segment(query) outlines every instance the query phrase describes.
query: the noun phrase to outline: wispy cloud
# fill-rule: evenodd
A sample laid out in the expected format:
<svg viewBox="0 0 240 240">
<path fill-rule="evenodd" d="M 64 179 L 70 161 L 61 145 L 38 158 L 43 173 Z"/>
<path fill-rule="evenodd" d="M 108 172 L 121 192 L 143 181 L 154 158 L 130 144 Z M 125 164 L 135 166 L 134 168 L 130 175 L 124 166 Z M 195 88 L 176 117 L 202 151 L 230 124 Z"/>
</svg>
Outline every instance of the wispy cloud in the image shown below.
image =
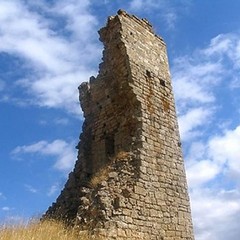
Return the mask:
<svg viewBox="0 0 240 240">
<path fill-rule="evenodd" d="M 67 142 L 63 140 L 57 139 L 52 142 L 42 141 L 29 145 L 19 146 L 15 148 L 12 152 L 12 155 L 17 158 L 23 158 L 22 154 L 37 154 L 44 157 L 51 156 L 56 158 L 54 165 L 54 168 L 60 171 L 67 172 L 69 172 L 72 168 L 76 160 L 76 154 L 75 149 L 73 143 L 67 143 Z"/>
<path fill-rule="evenodd" d="M 159 14 L 159 18 L 160 17 L 165 21 L 166 25 L 169 29 L 171 29 L 175 28 L 176 23 L 179 17 L 184 12 L 186 12 L 190 5 L 190 1 L 180 0 L 177 5 L 174 2 L 166 0 L 161 0 L 157 1 L 153 0 L 134 0 L 130 1 L 129 6 L 130 11 L 138 11 L 136 12 L 145 11 L 152 11 L 150 12 L 156 11 L 156 14 Z"/>
<path fill-rule="evenodd" d="M 60 125 L 68 125 L 69 123 L 69 119 L 65 118 L 56 118 L 55 120 L 54 118 L 54 123 Z"/>
<path fill-rule="evenodd" d="M 210 62 L 206 58 L 200 60 L 198 55 L 198 59 L 192 59 L 187 56 L 185 57 L 178 58 L 174 60 L 173 69 L 172 73 L 176 95 L 177 101 L 185 101 L 190 104 L 199 103 L 208 103 L 214 101 L 214 96 L 212 92 L 212 88 L 211 87 L 215 85 L 222 77 L 223 67 L 220 63 Z"/>
<path fill-rule="evenodd" d="M 240 55 L 239 57 L 240 51 L 240 43 L 239 34 L 229 33 L 227 34 L 220 34 L 211 40 L 210 44 L 208 48 L 204 50 L 204 54 L 206 54 L 206 56 L 214 56 L 220 58 L 228 57 L 232 62 L 234 68 L 240 68 Z"/>
<path fill-rule="evenodd" d="M 191 55 L 187 55 L 183 57 L 175 58 L 173 62 L 172 72 L 177 100 L 195 101 L 201 103 L 213 102 L 215 98 L 213 87 L 218 85 L 223 81 L 230 78 L 230 82 L 236 83 L 237 82 L 235 74 L 233 74 L 235 70 L 239 70 L 240 66 L 237 62 L 239 61 L 240 50 L 239 49 L 240 42 L 238 34 L 221 34 L 211 40 L 208 46 L 202 49 L 198 49 Z"/>
<path fill-rule="evenodd" d="M 225 240 L 227 235 L 228 239 L 234 240 L 238 240 L 240 232 L 238 221 L 240 213 L 240 192 L 237 190 L 224 190 L 216 191 L 209 189 L 197 189 L 191 193 L 192 201 L 192 211 L 194 222 L 196 223 L 195 228 L 196 239 L 201 240 L 211 239 L 212 240 Z"/>
<path fill-rule="evenodd" d="M 60 191 L 60 185 L 56 183 L 54 184 L 50 187 L 50 188 L 47 193 L 47 196 L 51 197 L 52 196 L 56 194 L 56 193 Z"/>
<path fill-rule="evenodd" d="M 130 3 L 130 9 L 134 9 L 139 10 L 143 8 L 144 6 L 144 1 L 142 0 L 132 0 Z"/>
<path fill-rule="evenodd" d="M 44 125 L 49 125 L 53 124 L 65 126 L 70 124 L 70 119 L 66 118 L 62 117 L 64 118 L 56 118 L 52 119 L 52 121 L 47 120 L 43 119 L 39 120 L 38 124 L 39 123 L 41 125 L 46 126 Z"/>
<path fill-rule="evenodd" d="M 189 185 L 192 187 L 190 188 L 194 188 L 203 184 L 207 183 L 215 178 L 219 173 L 221 169 L 217 164 L 212 161 L 208 160 L 200 160 L 202 161 L 197 161 L 189 167 L 187 169 L 187 174 Z"/>
<path fill-rule="evenodd" d="M 218 87 L 221 85 L 227 86 L 228 91 L 237 87 L 237 82 L 236 77 L 240 67 L 234 63 L 237 61 L 234 52 L 238 52 L 238 36 L 235 34 L 226 34 L 224 35 L 220 35 L 214 38 L 210 41 L 209 45 L 204 48 L 196 50 L 193 54 L 177 58 L 174 59 L 172 68 L 173 84 L 175 92 L 175 96 L 177 101 L 177 107 L 179 118 L 180 128 L 183 140 L 188 139 L 187 135 L 193 128 L 197 126 L 202 128 L 213 123 L 214 118 L 208 118 L 214 114 L 219 113 L 217 110 L 222 109 L 219 100 L 222 96 L 219 95 Z"/>
<path fill-rule="evenodd" d="M 0 200 L 6 200 L 7 199 L 5 195 L 1 192 L 0 193 Z"/>
<path fill-rule="evenodd" d="M 11 211 L 11 208 L 6 206 L 4 206 L 3 208 L 2 206 L 2 211 L 9 212 L 7 211 Z"/>
<path fill-rule="evenodd" d="M 25 184 L 24 186 L 26 190 L 30 192 L 35 194 L 36 192 L 37 194 L 38 190 L 32 186 L 28 184 Z"/>
<path fill-rule="evenodd" d="M 240 77 L 238 76 L 234 76 L 231 82 L 230 87 L 233 89 L 240 88 Z"/>
<path fill-rule="evenodd" d="M 74 113 L 79 112 L 77 87 L 82 81 L 86 81 L 90 74 L 96 73 L 91 68 L 91 64 L 100 54 L 100 50 L 95 42 L 96 37 L 92 37 L 96 32 L 97 19 L 89 13 L 89 7 L 90 1 L 86 0 L 81 1 L 73 0 L 67 2 L 63 1 L 57 1 L 57 3 L 52 5 L 42 2 L 41 7 L 42 13 L 35 11 L 34 4 L 18 0 L 8 2 L 1 0 L 0 19 L 0 29 L 1 33 L 0 40 L 1 41 L 0 52 L 6 52 L 11 55 L 22 59 L 24 63 L 24 67 L 28 69 L 28 75 L 23 79 L 19 79 L 17 86 L 25 89 L 31 99 L 28 103 L 35 104 L 47 107 L 61 108 Z M 61 21 L 61 30 L 55 26 Z M 7 98 L 10 102 L 11 97 Z M 79 49 L 77 53 L 75 49 Z"/>
<path fill-rule="evenodd" d="M 213 112 L 209 109 L 205 109 L 200 107 L 198 108 L 193 108 L 188 110 L 187 113 L 184 114 L 179 116 L 178 120 L 179 122 L 179 126 L 181 137 L 183 141 L 191 140 L 194 137 L 201 135 L 203 130 L 198 128 L 199 126 L 200 128 L 203 124 L 203 121 L 206 125 L 206 119 L 210 120 L 210 118 Z"/>
<path fill-rule="evenodd" d="M 226 165 L 230 169 L 228 170 L 233 171 L 240 175 L 240 125 L 235 128 L 236 129 L 230 130 L 229 129 L 222 135 L 216 136 L 211 139 L 209 143 L 209 154 L 214 161 L 219 164 Z"/>
</svg>

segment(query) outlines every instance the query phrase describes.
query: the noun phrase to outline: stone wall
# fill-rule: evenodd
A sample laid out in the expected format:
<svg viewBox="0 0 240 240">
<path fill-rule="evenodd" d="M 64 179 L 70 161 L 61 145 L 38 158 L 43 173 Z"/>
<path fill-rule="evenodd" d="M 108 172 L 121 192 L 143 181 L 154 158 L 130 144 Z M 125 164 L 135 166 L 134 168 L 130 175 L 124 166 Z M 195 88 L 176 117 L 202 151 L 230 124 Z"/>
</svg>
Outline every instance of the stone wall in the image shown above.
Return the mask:
<svg viewBox="0 0 240 240">
<path fill-rule="evenodd" d="M 100 65 L 98 77 L 91 77 L 89 82 L 82 83 L 79 88 L 81 106 L 83 110 L 85 119 L 80 137 L 78 158 L 74 170 L 70 175 L 65 187 L 55 203 L 47 211 L 46 216 L 76 224 L 80 230 L 86 229 L 96 236 L 106 239 L 154 239 L 167 240 L 194 239 L 186 179 L 172 89 L 165 43 L 160 37 L 156 36 L 147 20 L 141 20 L 120 10 L 117 15 L 108 19 L 107 26 L 99 30 L 100 38 L 104 45 L 103 61 Z"/>
</svg>

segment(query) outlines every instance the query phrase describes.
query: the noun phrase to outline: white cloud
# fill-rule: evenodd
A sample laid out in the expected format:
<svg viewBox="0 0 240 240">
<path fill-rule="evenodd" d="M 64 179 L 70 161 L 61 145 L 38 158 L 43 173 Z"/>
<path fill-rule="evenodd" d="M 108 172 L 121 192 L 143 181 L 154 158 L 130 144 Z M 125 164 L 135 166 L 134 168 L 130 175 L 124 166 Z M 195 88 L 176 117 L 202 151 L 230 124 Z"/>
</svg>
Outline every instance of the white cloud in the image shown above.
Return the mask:
<svg viewBox="0 0 240 240">
<path fill-rule="evenodd" d="M 239 35 L 235 34 L 221 34 L 211 40 L 208 46 L 201 49 L 196 50 L 193 54 L 180 57 L 174 59 L 172 68 L 173 84 L 175 92 L 175 96 L 177 101 L 178 111 L 182 112 L 192 106 L 204 107 L 205 108 L 209 107 L 209 104 L 215 104 L 217 97 L 217 89 L 219 85 L 227 82 L 227 88 L 232 89 L 239 87 L 238 75 L 238 71 L 240 67 L 240 44 Z"/>
<path fill-rule="evenodd" d="M 212 112 L 210 109 L 199 108 L 195 108 L 193 109 L 188 109 L 190 110 L 186 113 L 178 117 L 179 127 L 181 138 L 184 141 L 191 139 L 194 137 L 195 137 L 201 133 L 198 127 L 203 125 L 203 122 L 206 126 L 207 122 L 204 120 L 208 119 L 209 122 Z"/>
<path fill-rule="evenodd" d="M 196 59 L 189 58 L 188 55 L 184 57 L 175 59 L 174 62 L 172 71 L 175 94 L 177 100 L 180 104 L 180 106 L 195 104 L 204 104 L 213 102 L 215 99 L 212 88 L 222 79 L 223 75 L 223 67 L 220 63 L 210 62 L 206 58 L 200 59 L 199 55 Z"/>
<path fill-rule="evenodd" d="M 238 220 L 240 215 L 240 194 L 238 190 L 218 190 L 218 191 L 205 188 L 206 189 L 195 189 L 192 193 L 191 191 L 192 212 L 195 225 L 195 238 L 198 240 L 226 240 L 224 239 L 238 240 L 240 232 L 238 224 Z"/>
<path fill-rule="evenodd" d="M 211 56 L 215 54 L 225 54 L 229 52 L 232 45 L 232 42 L 230 38 L 228 37 L 231 35 L 227 35 L 221 34 L 211 39 L 211 41 L 209 47 L 204 50 L 204 52 L 207 56 Z"/>
<path fill-rule="evenodd" d="M 226 235 L 229 239 L 237 240 L 240 233 L 238 224 L 238 220 L 240 215 L 240 194 L 239 190 L 240 184 L 240 160 L 240 125 L 233 129 L 223 129 L 221 135 L 220 133 L 214 137 L 210 137 L 206 142 L 194 142 L 190 143 L 190 148 L 186 157 L 186 169 L 190 191 L 193 218 L 196 237 L 197 240 L 222 240 L 226 239 Z"/>
<path fill-rule="evenodd" d="M 227 57 L 231 62 L 233 68 L 238 69 L 240 68 L 240 43 L 239 34 L 233 33 L 230 33 L 226 34 L 220 34 L 211 40 L 210 44 L 207 48 L 203 50 L 203 53 L 208 57 L 214 57 L 223 60 Z"/>
<path fill-rule="evenodd" d="M 24 186 L 26 189 L 28 191 L 35 194 L 36 192 L 37 194 L 38 190 L 32 186 L 27 184 L 24 185 Z"/>
<path fill-rule="evenodd" d="M 0 200 L 6 200 L 7 199 L 5 195 L 1 192 L 0 193 Z"/>
<path fill-rule="evenodd" d="M 205 158 L 206 154 L 206 144 L 202 142 L 198 141 L 191 142 L 191 144 L 188 149 L 188 153 L 187 157 L 188 159 L 188 161 L 191 165 L 191 162 L 193 162 L 197 160 L 201 160 Z"/>
<path fill-rule="evenodd" d="M 206 56 L 215 57 L 217 56 L 222 58 L 227 57 L 232 61 L 234 67 L 236 68 L 240 68 L 240 42 L 239 35 L 237 34 L 230 33 L 226 34 L 220 34 L 211 40 L 209 47 L 205 49 L 203 51 Z"/>
<path fill-rule="evenodd" d="M 179 101 L 182 100 L 189 100 L 195 102 L 207 103 L 210 102 L 214 101 L 214 98 L 211 92 L 208 91 L 210 90 L 203 89 L 205 88 L 201 85 L 197 83 L 199 82 L 193 80 L 189 81 L 190 80 L 183 77 L 174 76 L 177 79 L 174 84 L 174 85 L 176 89 L 176 97 Z"/>
<path fill-rule="evenodd" d="M 230 87 L 233 89 L 240 88 L 240 80 L 239 76 L 234 76 L 232 81 L 231 82 Z"/>
<path fill-rule="evenodd" d="M 56 108 L 57 107 L 63 107 L 70 112 L 75 113 L 80 113 L 80 109 L 78 101 L 78 92 L 76 82 L 77 84 L 76 78 L 80 82 L 87 80 L 89 73 L 85 72 L 79 73 L 74 72 L 66 74 L 53 76 L 53 75 L 42 78 L 35 81 L 32 81 L 28 79 L 18 81 L 19 84 L 32 91 L 36 94 L 36 98 L 39 100 L 38 105 L 43 106 L 52 107 Z"/>
<path fill-rule="evenodd" d="M 2 207 L 2 211 L 10 211 L 12 209 L 10 207 L 4 206 L 6 207 Z"/>
<path fill-rule="evenodd" d="M 45 157 L 50 156 L 56 157 L 56 160 L 54 166 L 56 169 L 61 171 L 68 172 L 72 169 L 74 164 L 76 160 L 76 154 L 75 149 L 73 145 L 73 143 L 67 143 L 67 142 L 63 140 L 57 139 L 50 143 L 46 141 L 40 141 L 36 143 L 29 145 L 20 146 L 16 147 L 12 152 L 12 155 L 17 158 L 23 154 L 38 154 Z"/>
<path fill-rule="evenodd" d="M 48 121 L 44 119 L 39 120 L 38 124 L 39 122 L 39 124 L 44 126 L 46 125 L 53 124 L 66 126 L 67 125 L 71 122 L 70 121 L 68 118 L 64 118 L 65 117 L 61 118 L 56 118 L 51 121 Z"/>
<path fill-rule="evenodd" d="M 238 65 L 234 63 L 238 61 L 236 56 L 239 52 L 239 36 L 236 34 L 221 34 L 210 41 L 209 45 L 201 49 L 196 50 L 193 54 L 174 59 L 172 68 L 173 82 L 179 118 L 180 131 L 182 139 L 185 141 L 192 140 L 195 136 L 202 136 L 209 137 L 205 130 L 209 127 L 216 130 L 223 122 L 217 122 L 216 114 L 220 114 L 222 110 L 222 107 L 224 92 L 219 92 L 219 87 L 221 84 L 227 87 L 227 90 L 236 89 L 238 86 L 237 71 Z M 227 94 L 228 102 L 229 103 L 238 101 L 236 96 Z M 219 101 L 220 98 L 222 102 Z"/>
<path fill-rule="evenodd" d="M 24 4 L 20 1 L 10 1 L 12 2 L 1 1 L 1 9 L 0 16 L 1 28 L 1 43 L 0 50 L 5 51 L 11 54 L 16 54 L 27 59 L 32 61 L 36 65 L 37 65 L 43 69 L 48 70 L 52 72 L 58 72 L 61 67 L 66 71 L 68 66 L 65 65 L 63 59 L 67 57 L 68 49 L 66 43 L 63 39 L 55 37 L 53 33 L 49 30 L 48 22 L 36 13 L 30 12 Z"/>
<path fill-rule="evenodd" d="M 177 21 L 179 17 L 182 14 L 186 12 L 190 5 L 190 1 L 179 1 L 178 5 L 175 4 L 170 1 L 166 0 L 161 0 L 157 1 L 153 0 L 144 0 L 146 1 L 140 0 L 131 0 L 129 4 L 129 10 L 132 11 L 138 11 L 138 12 L 142 11 L 146 12 L 151 10 L 152 11 L 157 10 L 157 14 L 159 14 L 159 17 L 163 19 L 165 22 L 167 27 L 170 29 L 174 28 Z"/>
<path fill-rule="evenodd" d="M 130 2 L 130 9 L 140 10 L 143 6 L 144 3 L 143 0 L 134 0 Z"/>
<path fill-rule="evenodd" d="M 67 22 L 66 28 L 74 35 L 75 39 L 84 43 L 88 45 L 90 39 L 91 41 L 92 33 L 92 27 L 94 27 L 97 25 L 97 21 L 96 17 L 90 14 L 87 10 L 90 4 L 90 0 L 80 0 L 82 1 L 74 0 L 70 0 L 66 1 L 62 0 L 57 2 L 52 11 L 56 14 L 57 13 L 60 15 L 64 16 L 66 18 Z"/>
<path fill-rule="evenodd" d="M 53 184 L 47 193 L 47 196 L 52 196 L 56 194 L 56 193 L 60 191 L 60 187 L 59 184 Z"/>
<path fill-rule="evenodd" d="M 69 119 L 65 118 L 58 118 L 54 120 L 55 123 L 59 125 L 68 125 L 69 123 Z"/>
<path fill-rule="evenodd" d="M 216 177 L 219 173 L 221 169 L 218 164 L 214 163 L 213 161 L 207 160 L 202 160 L 194 163 L 190 166 L 187 167 L 187 174 L 188 182 L 192 189 L 193 188 L 194 188 L 210 181 Z"/>
<path fill-rule="evenodd" d="M 219 173 L 224 174 L 225 179 L 230 177 L 234 175 L 234 179 L 231 179 L 233 185 L 240 184 L 240 179 L 239 175 L 240 171 L 240 126 L 239 126 L 232 130 L 225 130 L 223 134 L 210 138 L 207 142 L 203 143 L 195 142 L 191 143 L 188 153 L 186 156 L 187 166 L 187 174 L 190 187 L 193 188 L 199 185 L 199 186 L 212 180 L 217 178 Z"/>
<path fill-rule="evenodd" d="M 223 164 L 221 165 L 227 164 L 228 167 L 230 171 L 234 171 L 235 172 L 240 173 L 240 125 L 233 130 L 228 130 L 221 136 L 217 136 L 211 139 L 209 143 L 209 154 L 216 163 Z"/>
<path fill-rule="evenodd" d="M 170 12 L 166 12 L 164 15 L 165 20 L 168 27 L 168 28 L 172 29 L 174 28 L 178 17 L 176 12 L 172 11 L 168 11 Z"/>
<path fill-rule="evenodd" d="M 71 112 L 78 113 L 81 111 L 76 106 L 78 99 L 77 87 L 82 81 L 86 81 L 90 75 L 96 72 L 91 70 L 91 63 L 98 60 L 98 56 L 100 56 L 100 49 L 96 43 L 97 39 L 96 30 L 97 21 L 95 17 L 89 13 L 88 9 L 90 2 L 86 0 L 80 2 L 76 0 L 63 1 L 59 1 L 51 5 L 43 2 L 39 5 L 43 11 L 41 14 L 34 10 L 34 4 L 19 0 L 9 1 L 11 2 L 0 0 L 1 7 L 0 12 L 0 28 L 1 34 L 0 39 L 1 43 L 0 50 L 24 60 L 28 70 L 28 75 L 22 80 L 18 81 L 17 87 L 24 87 L 32 98 L 30 102 L 40 106 L 62 108 Z M 56 26 L 61 21 L 61 28 Z M 46 13 L 48 17 L 44 17 Z M 11 96 L 7 99 L 11 100 Z"/>
</svg>

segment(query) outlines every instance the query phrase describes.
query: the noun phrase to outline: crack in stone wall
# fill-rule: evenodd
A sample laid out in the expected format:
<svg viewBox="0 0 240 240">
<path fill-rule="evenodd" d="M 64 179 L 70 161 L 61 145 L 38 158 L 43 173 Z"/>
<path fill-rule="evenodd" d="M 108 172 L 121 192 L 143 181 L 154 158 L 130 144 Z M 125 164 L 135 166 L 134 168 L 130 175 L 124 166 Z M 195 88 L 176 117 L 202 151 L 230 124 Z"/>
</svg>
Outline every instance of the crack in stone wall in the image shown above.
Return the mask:
<svg viewBox="0 0 240 240">
<path fill-rule="evenodd" d="M 120 10 L 117 15 L 109 18 L 106 26 L 99 31 L 100 39 L 104 43 L 103 60 L 99 67 L 99 73 L 97 77 L 91 77 L 89 82 L 82 83 L 79 88 L 81 106 L 83 110 L 85 119 L 80 137 L 78 158 L 75 167 L 58 199 L 48 210 L 45 216 L 56 219 L 60 219 L 78 226 L 80 230 L 89 230 L 93 235 L 107 239 L 150 239 L 171 240 L 194 239 L 187 186 L 179 134 L 165 44 L 161 37 L 156 36 L 147 20 L 143 20 Z"/>
</svg>

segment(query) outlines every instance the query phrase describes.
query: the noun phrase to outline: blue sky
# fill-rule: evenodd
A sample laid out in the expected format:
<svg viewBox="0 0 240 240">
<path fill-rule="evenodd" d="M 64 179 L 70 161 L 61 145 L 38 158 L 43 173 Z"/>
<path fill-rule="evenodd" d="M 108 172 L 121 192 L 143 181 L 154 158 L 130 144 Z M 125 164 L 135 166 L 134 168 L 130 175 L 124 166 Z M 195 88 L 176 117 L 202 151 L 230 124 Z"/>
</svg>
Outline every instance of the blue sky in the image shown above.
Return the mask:
<svg viewBox="0 0 240 240">
<path fill-rule="evenodd" d="M 127 1 L 62 0 L 41 0 L 37 1 L 25 0 L 0 0 L 0 150 L 0 221 L 12 221 L 41 215 L 56 198 L 64 184 L 68 174 L 73 167 L 77 154 L 75 147 L 77 145 L 83 119 L 79 105 L 77 88 L 79 84 L 98 72 L 98 65 L 101 61 L 102 46 L 98 39 L 97 29 L 105 25 L 107 17 L 116 14 L 119 7 L 142 18 L 147 18 L 152 24 L 157 34 L 161 35 L 167 44 L 174 90 L 190 193 L 196 240 L 238 240 L 240 233 L 238 223 L 240 215 L 240 83 L 239 71 L 240 67 L 240 2 L 223 0 L 202 1 L 184 0 L 131 0 Z"/>
</svg>

